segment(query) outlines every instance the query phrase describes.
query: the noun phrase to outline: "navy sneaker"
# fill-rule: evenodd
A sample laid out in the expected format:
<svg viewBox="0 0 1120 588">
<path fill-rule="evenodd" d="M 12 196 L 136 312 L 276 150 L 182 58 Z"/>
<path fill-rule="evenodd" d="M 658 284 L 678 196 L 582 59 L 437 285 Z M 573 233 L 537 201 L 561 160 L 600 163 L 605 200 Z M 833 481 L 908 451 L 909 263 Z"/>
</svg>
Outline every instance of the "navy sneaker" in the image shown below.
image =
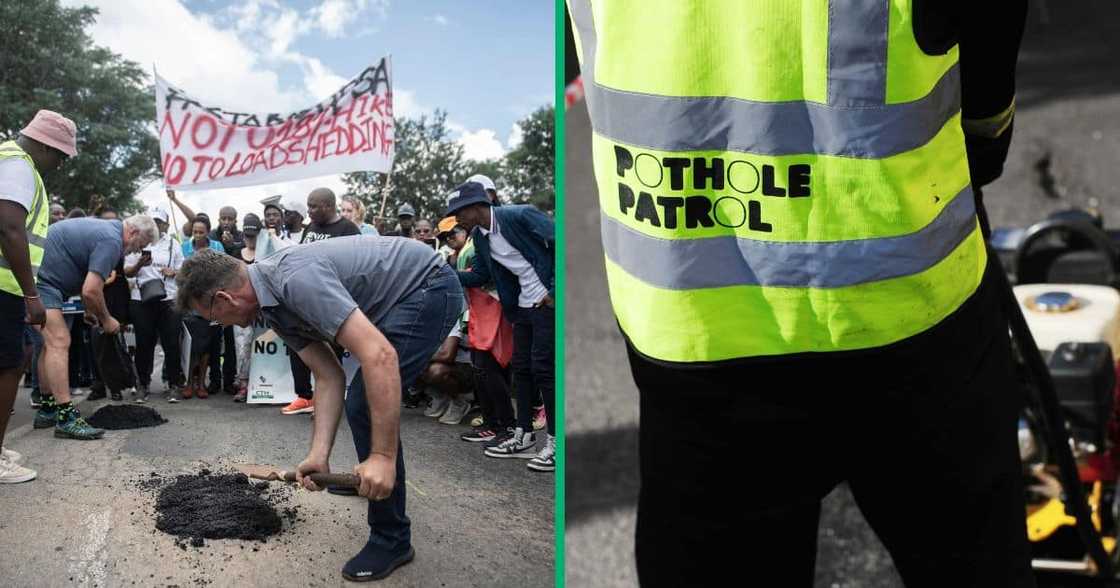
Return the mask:
<svg viewBox="0 0 1120 588">
<path fill-rule="evenodd" d="M 51 409 L 48 410 L 41 406 L 36 413 L 33 425 L 34 429 L 41 429 L 54 427 L 57 421 L 58 410 L 57 407 L 52 405 Z"/>
<path fill-rule="evenodd" d="M 411 561 L 415 557 L 415 552 L 411 545 L 402 553 L 396 556 L 385 553 L 381 547 L 374 547 L 367 543 L 360 552 L 345 564 L 342 574 L 345 579 L 355 582 L 364 582 L 382 579 L 388 576 L 397 568 Z"/>
</svg>

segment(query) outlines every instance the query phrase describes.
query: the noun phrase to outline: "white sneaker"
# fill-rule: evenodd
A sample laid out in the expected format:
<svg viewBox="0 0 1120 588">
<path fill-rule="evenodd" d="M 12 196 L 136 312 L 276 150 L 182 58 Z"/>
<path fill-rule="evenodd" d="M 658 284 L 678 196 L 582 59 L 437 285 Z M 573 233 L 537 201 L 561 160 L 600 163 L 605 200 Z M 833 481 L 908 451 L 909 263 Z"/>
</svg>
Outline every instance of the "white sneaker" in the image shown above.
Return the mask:
<svg viewBox="0 0 1120 588">
<path fill-rule="evenodd" d="M 451 425 L 458 425 L 466 415 L 470 408 L 470 401 L 461 397 L 449 399 L 449 405 L 439 420 L 440 423 Z"/>
<path fill-rule="evenodd" d="M 451 404 L 451 397 L 441 394 L 439 395 L 433 395 L 428 407 L 424 411 L 425 416 L 437 418 L 442 416 Z"/>
<path fill-rule="evenodd" d="M 35 471 L 24 467 L 13 462 L 4 455 L 0 455 L 0 484 L 26 482 L 34 479 L 38 476 Z"/>
<path fill-rule="evenodd" d="M 501 443 L 495 446 L 486 448 L 484 452 L 486 456 L 497 458 L 515 458 L 530 459 L 535 457 L 535 450 L 536 440 L 534 432 L 524 432 L 522 428 L 517 428 L 514 432 L 513 436 Z"/>
<path fill-rule="evenodd" d="M 22 459 L 22 455 L 16 451 L 1 447 L 0 448 L 0 455 L 6 458 L 15 463 L 19 463 Z"/>
<path fill-rule="evenodd" d="M 536 471 L 547 472 L 553 472 L 555 469 L 555 437 L 552 435 L 547 435 L 546 442 L 543 449 L 533 458 L 527 464 L 528 469 Z"/>
</svg>

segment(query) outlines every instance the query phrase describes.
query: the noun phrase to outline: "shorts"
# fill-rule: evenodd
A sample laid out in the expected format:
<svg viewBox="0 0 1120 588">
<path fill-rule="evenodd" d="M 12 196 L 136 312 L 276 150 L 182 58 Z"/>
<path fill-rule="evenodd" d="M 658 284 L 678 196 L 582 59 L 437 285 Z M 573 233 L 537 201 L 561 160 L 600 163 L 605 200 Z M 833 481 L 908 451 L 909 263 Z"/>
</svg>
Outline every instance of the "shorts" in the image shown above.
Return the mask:
<svg viewBox="0 0 1120 588">
<path fill-rule="evenodd" d="M 0 292 L 0 369 L 5 370 L 20 367 L 24 361 L 24 336 L 26 308 L 22 297 L 6 292 Z"/>
<path fill-rule="evenodd" d="M 63 296 L 60 290 L 50 285 L 43 283 L 38 283 L 37 288 L 40 295 L 43 306 L 47 309 L 61 309 L 67 298 Z"/>
</svg>

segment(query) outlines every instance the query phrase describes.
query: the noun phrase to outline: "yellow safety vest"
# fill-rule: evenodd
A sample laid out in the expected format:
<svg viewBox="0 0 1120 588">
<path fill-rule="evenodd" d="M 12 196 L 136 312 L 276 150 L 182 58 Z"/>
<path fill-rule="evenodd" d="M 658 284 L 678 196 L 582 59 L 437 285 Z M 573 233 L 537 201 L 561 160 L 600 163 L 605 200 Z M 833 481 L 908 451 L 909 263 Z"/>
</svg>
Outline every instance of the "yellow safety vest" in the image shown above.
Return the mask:
<svg viewBox="0 0 1120 588">
<path fill-rule="evenodd" d="M 23 159 L 31 166 L 35 180 L 35 195 L 27 219 L 26 225 L 32 271 L 36 276 L 42 260 L 49 221 L 49 207 L 47 203 L 47 195 L 41 177 L 30 156 L 13 141 L 0 143 L 0 161 L 13 158 Z M 7 261 L 0 251 L 0 290 L 21 297 L 23 293 Z"/>
<path fill-rule="evenodd" d="M 639 353 L 664 362 L 715 362 L 749 357 L 873 348 L 923 332 L 948 316 L 977 289 L 986 263 L 985 248 L 977 222 L 961 126 L 958 48 L 940 56 L 924 55 L 913 36 L 911 0 L 569 0 L 593 132 L 592 148 L 601 208 L 602 234 L 612 304 L 622 329 Z"/>
</svg>

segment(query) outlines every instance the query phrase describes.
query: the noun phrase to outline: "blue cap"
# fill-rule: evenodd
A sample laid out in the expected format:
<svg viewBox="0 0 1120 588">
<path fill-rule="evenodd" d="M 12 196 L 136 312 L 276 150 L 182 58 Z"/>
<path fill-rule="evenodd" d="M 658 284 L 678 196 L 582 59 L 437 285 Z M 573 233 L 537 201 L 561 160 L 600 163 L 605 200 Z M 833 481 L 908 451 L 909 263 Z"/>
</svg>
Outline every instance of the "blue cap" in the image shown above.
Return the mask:
<svg viewBox="0 0 1120 588">
<path fill-rule="evenodd" d="M 448 195 L 447 210 L 444 216 L 451 216 L 456 214 L 460 210 L 472 205 L 482 203 L 491 205 L 489 197 L 482 184 L 478 182 L 466 182 L 458 187 Z"/>
</svg>

